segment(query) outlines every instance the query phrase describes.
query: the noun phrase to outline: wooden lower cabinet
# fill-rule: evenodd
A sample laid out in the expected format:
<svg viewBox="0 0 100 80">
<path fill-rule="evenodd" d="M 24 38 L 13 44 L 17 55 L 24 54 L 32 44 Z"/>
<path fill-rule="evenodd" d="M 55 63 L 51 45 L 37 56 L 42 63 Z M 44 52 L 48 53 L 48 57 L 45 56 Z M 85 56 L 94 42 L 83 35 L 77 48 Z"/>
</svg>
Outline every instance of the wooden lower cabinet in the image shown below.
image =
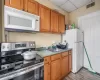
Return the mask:
<svg viewBox="0 0 100 80">
<path fill-rule="evenodd" d="M 44 65 L 44 80 L 50 80 L 50 64 L 48 63 Z"/>
<path fill-rule="evenodd" d="M 69 71 L 68 67 L 69 69 L 68 62 L 68 56 L 64 57 L 62 59 L 61 65 L 62 63 L 61 67 L 62 65 L 61 69 L 62 67 L 62 78 L 66 76 L 69 72 Z"/>
<path fill-rule="evenodd" d="M 51 80 L 60 80 L 61 76 L 61 60 L 59 59 L 56 60 L 51 62 Z"/>
<path fill-rule="evenodd" d="M 71 72 L 72 68 L 72 54 L 69 54 L 69 72 Z"/>
<path fill-rule="evenodd" d="M 44 59 L 44 64 L 45 62 L 44 67 L 44 80 L 61 80 L 66 76 L 67 76 L 70 71 L 71 73 L 72 65 L 72 56 L 71 51 L 66 51 L 68 52 L 64 52 L 60 54 L 61 53 L 52 56 L 46 57 Z"/>
</svg>

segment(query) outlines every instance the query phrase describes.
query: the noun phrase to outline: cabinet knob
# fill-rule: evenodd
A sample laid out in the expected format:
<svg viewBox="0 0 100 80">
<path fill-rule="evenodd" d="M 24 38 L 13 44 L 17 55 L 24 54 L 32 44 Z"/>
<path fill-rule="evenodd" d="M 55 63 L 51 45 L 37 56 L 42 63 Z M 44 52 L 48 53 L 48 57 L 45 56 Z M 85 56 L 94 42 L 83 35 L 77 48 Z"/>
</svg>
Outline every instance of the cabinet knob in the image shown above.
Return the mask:
<svg viewBox="0 0 100 80">
<path fill-rule="evenodd" d="M 47 61 L 47 59 L 44 60 Z"/>
</svg>

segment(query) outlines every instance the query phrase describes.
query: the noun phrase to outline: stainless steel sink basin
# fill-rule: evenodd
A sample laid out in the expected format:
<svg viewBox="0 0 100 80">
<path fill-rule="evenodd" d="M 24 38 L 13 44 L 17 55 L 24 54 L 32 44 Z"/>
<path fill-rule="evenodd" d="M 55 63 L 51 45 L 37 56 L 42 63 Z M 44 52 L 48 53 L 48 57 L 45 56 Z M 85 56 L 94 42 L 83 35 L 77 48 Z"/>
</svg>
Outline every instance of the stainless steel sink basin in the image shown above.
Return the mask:
<svg viewBox="0 0 100 80">
<path fill-rule="evenodd" d="M 47 49 L 52 52 L 57 52 L 61 51 L 61 49 Z"/>
</svg>

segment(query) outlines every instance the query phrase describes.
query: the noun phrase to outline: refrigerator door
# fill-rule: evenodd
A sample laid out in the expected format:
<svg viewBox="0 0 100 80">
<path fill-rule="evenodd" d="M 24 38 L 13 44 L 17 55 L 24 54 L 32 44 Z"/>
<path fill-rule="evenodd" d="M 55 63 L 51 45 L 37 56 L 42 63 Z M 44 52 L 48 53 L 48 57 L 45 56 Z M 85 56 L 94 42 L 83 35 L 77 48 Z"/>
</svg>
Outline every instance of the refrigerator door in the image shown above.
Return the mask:
<svg viewBox="0 0 100 80">
<path fill-rule="evenodd" d="M 73 58 L 72 63 L 73 67 L 72 65 L 72 72 L 75 73 L 79 71 L 83 66 L 84 62 L 84 56 L 83 43 L 81 42 L 77 43 L 75 43 L 73 49 L 73 54 L 72 58 Z"/>
<path fill-rule="evenodd" d="M 76 41 L 78 42 L 83 41 L 83 32 L 81 30 L 77 29 L 76 33 L 77 31 L 77 36 Z"/>
</svg>

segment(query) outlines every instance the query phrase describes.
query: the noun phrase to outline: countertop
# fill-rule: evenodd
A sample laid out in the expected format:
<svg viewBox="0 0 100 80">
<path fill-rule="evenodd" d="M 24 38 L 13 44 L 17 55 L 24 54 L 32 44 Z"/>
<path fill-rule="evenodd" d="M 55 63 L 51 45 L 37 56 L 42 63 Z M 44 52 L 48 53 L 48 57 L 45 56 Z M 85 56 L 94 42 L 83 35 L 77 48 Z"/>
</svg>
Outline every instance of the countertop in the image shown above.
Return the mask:
<svg viewBox="0 0 100 80">
<path fill-rule="evenodd" d="M 59 50 L 61 51 L 54 52 L 47 50 L 39 51 L 36 53 L 42 57 L 45 57 L 57 54 L 71 50 L 72 50 L 70 47 L 69 49 Z"/>
</svg>

